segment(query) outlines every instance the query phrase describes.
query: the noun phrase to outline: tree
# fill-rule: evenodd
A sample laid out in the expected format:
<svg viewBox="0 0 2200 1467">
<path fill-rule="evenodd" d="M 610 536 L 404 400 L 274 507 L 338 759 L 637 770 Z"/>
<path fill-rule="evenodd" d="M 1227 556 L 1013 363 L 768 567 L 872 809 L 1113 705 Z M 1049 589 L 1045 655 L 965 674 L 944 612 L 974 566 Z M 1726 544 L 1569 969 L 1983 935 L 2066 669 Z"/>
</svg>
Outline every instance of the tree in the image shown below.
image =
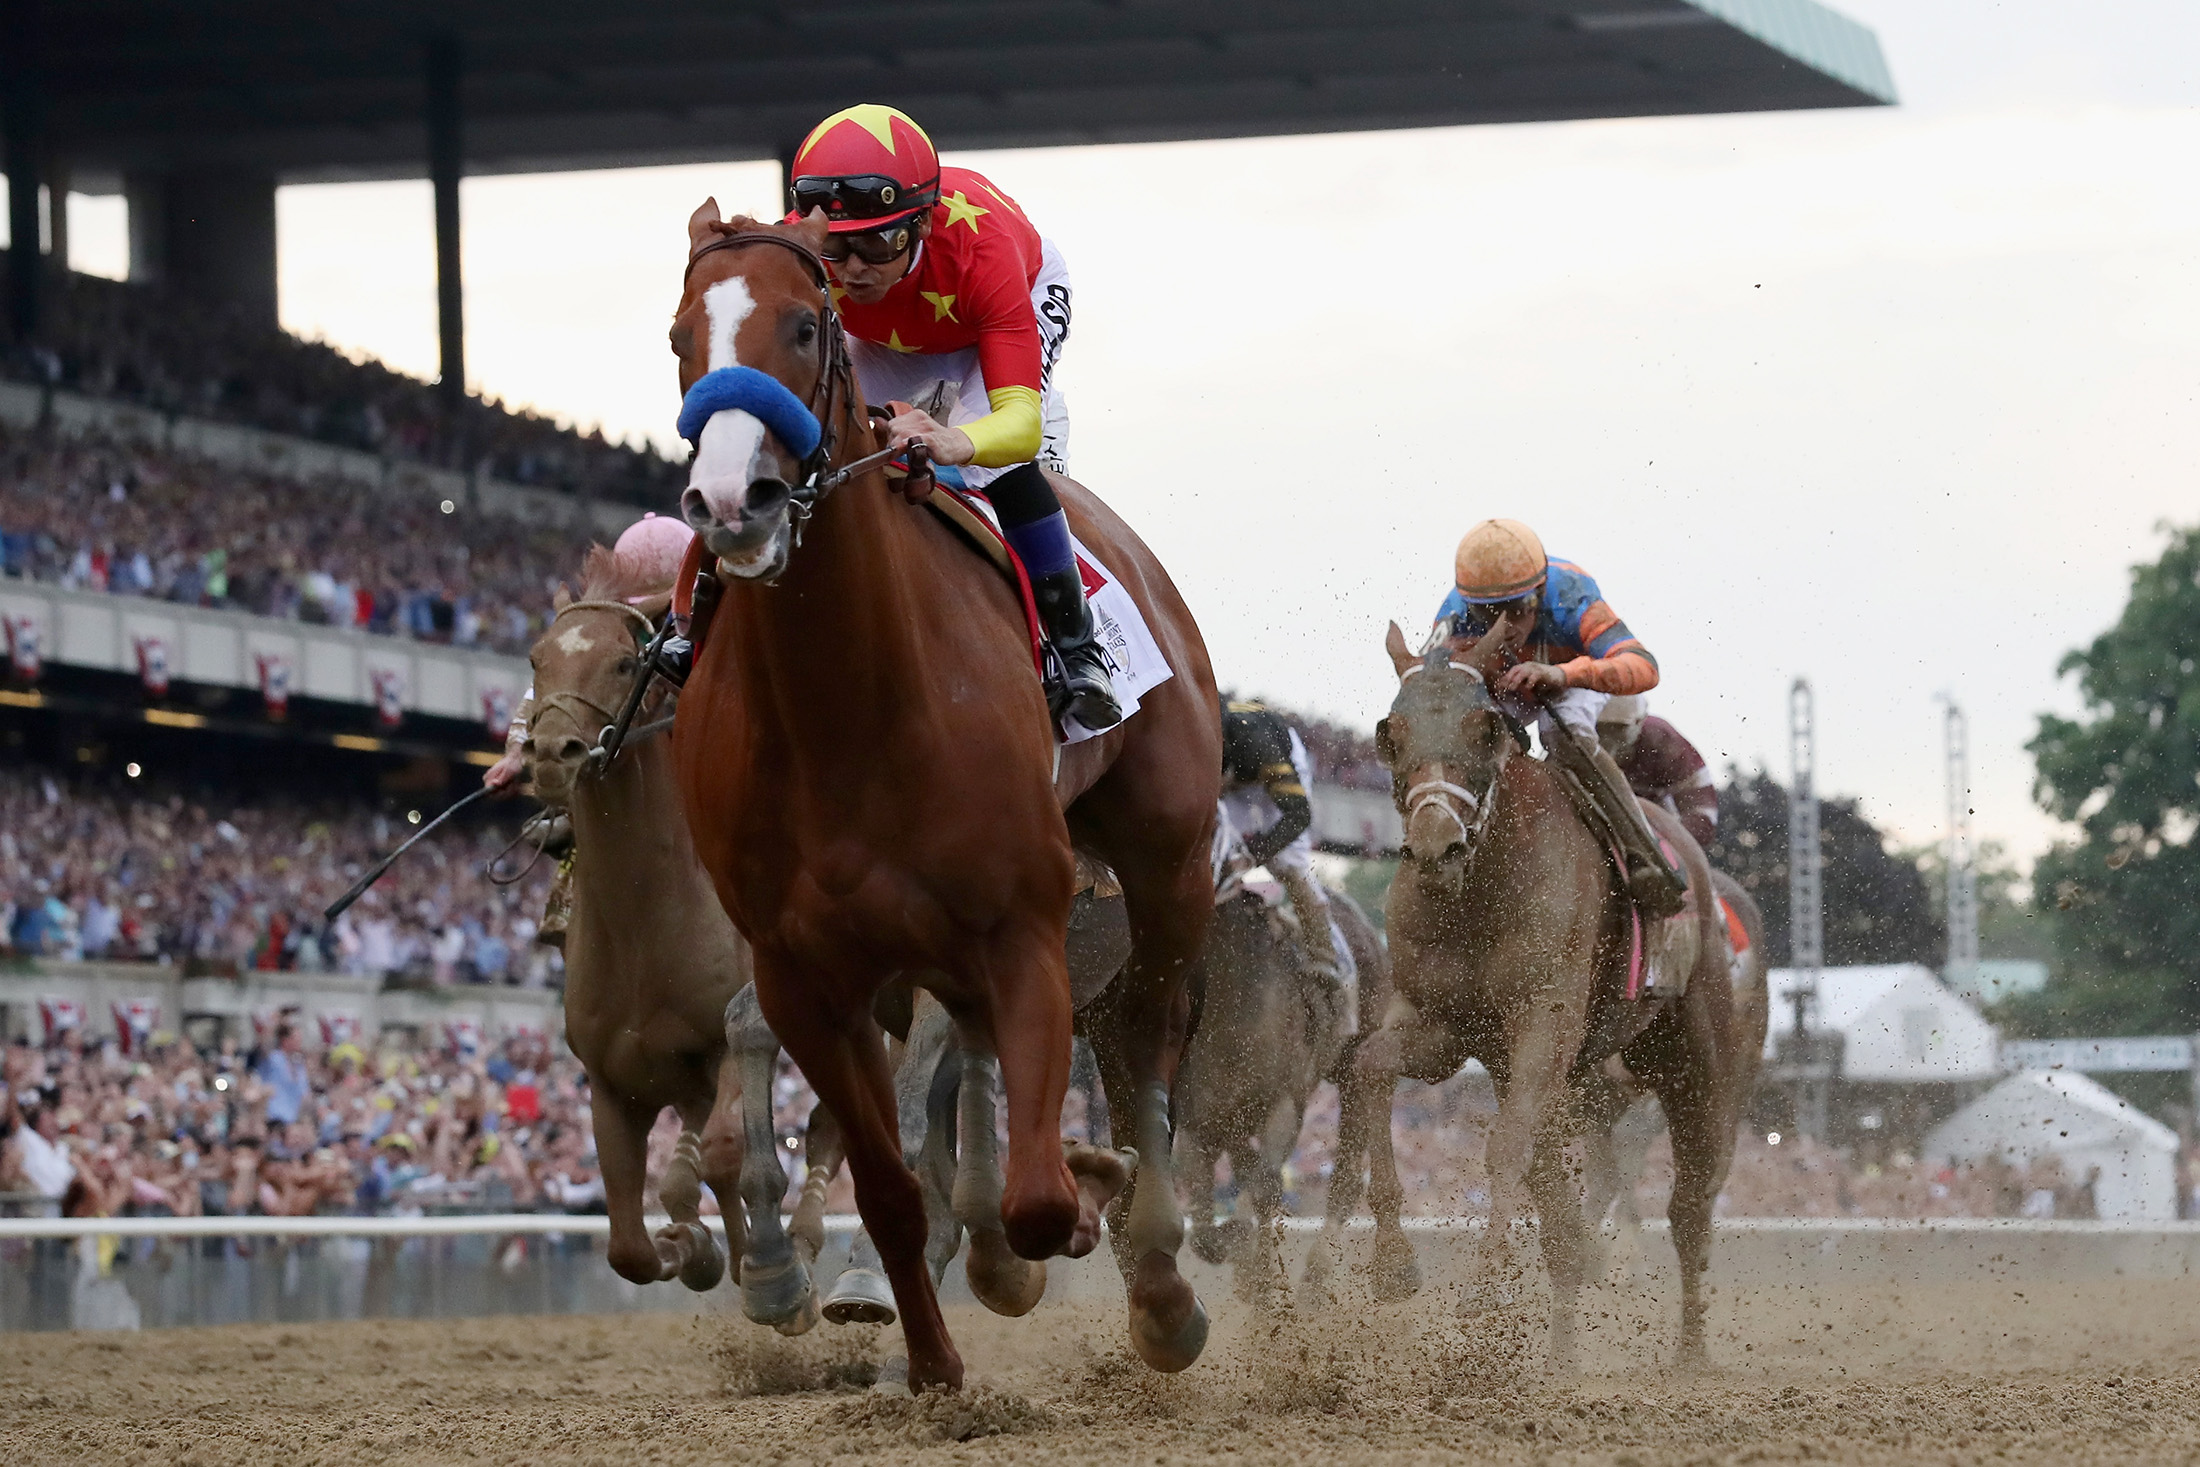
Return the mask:
<svg viewBox="0 0 2200 1467">
<path fill-rule="evenodd" d="M 1938 969 L 1945 951 L 1945 922 L 1916 861 L 1890 849 L 1887 837 L 1863 817 L 1855 798 L 1820 800 L 1825 962 L 1830 966 L 1916 961 Z M 1761 770 L 1745 775 L 1731 766 L 1721 798 L 1719 834 L 1707 856 L 1753 895 L 1765 913 L 1767 949 L 1774 964 L 1790 962 L 1788 887 L 1788 790 Z"/>
<path fill-rule="evenodd" d="M 2057 909 L 2054 925 L 2063 971 L 2027 1010 L 2098 1032 L 2188 1031 L 2200 1026 L 2200 827 L 2200 526 L 2171 531 L 2160 560 L 2133 569 L 2131 595 L 2116 625 L 2060 663 L 2062 675 L 2075 675 L 2084 707 L 2076 719 L 2044 714 L 2029 748 L 2037 762 L 2036 796 L 2045 811 L 2077 826 L 2077 834 L 2040 859 L 2033 882 L 2039 901 Z"/>
</svg>

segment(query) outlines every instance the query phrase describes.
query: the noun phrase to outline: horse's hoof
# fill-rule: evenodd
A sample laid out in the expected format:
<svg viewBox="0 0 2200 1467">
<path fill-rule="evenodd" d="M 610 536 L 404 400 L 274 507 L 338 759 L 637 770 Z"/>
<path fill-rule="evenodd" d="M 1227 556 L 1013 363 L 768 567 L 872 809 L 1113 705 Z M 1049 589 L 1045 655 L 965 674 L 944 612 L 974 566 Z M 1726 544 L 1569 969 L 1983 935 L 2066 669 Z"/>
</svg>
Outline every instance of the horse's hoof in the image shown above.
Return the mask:
<svg viewBox="0 0 2200 1467">
<path fill-rule="evenodd" d="M 1155 1251 L 1142 1260 L 1131 1282 L 1129 1320 L 1132 1348 L 1151 1369 L 1166 1373 L 1180 1372 L 1199 1360 L 1210 1332 L 1208 1316 L 1194 1289 L 1177 1271 L 1172 1257 Z"/>
<path fill-rule="evenodd" d="M 901 1355 L 894 1355 L 882 1362 L 876 1379 L 871 1388 L 872 1394 L 898 1398 L 910 1398 L 913 1394 L 909 1382 L 910 1367 L 908 1359 Z"/>
<path fill-rule="evenodd" d="M 676 1237 L 683 1232 L 686 1236 L 685 1261 L 677 1273 L 678 1280 L 691 1291 L 707 1292 L 717 1287 L 725 1276 L 726 1260 L 708 1229 L 699 1223 L 673 1224 L 664 1231 Z"/>
<path fill-rule="evenodd" d="M 1195 1228 L 1190 1239 L 1191 1248 L 1197 1258 L 1210 1265 L 1220 1265 L 1225 1261 L 1227 1254 L 1226 1240 L 1220 1228 L 1210 1226 Z"/>
<path fill-rule="evenodd" d="M 1309 1310 L 1325 1310 L 1335 1307 L 1338 1298 L 1331 1284 L 1335 1263 L 1330 1251 L 1323 1243 L 1317 1242 L 1305 1262 L 1297 1295 L 1299 1307 Z"/>
<path fill-rule="evenodd" d="M 877 1270 L 851 1267 L 841 1273 L 824 1302 L 822 1309 L 824 1318 L 837 1325 L 861 1324 L 892 1325 L 898 1317 L 892 1290 L 887 1280 Z"/>
<path fill-rule="evenodd" d="M 766 1263 L 753 1257 L 744 1261 L 739 1275 L 743 1314 L 753 1322 L 776 1327 L 799 1316 L 810 1303 L 813 1290 L 809 1271 L 789 1248 L 783 1261 Z"/>
<path fill-rule="evenodd" d="M 816 1326 L 820 1318 L 820 1309 L 814 1290 L 804 1296 L 800 1310 L 793 1317 L 775 1323 L 772 1328 L 785 1337 L 796 1337 L 804 1334 Z"/>
<path fill-rule="evenodd" d="M 1419 1292 L 1423 1280 L 1416 1259 L 1408 1249 L 1402 1258 L 1378 1259 L 1374 1273 L 1374 1288 L 1377 1299 L 1387 1303 L 1398 1302 L 1411 1298 Z"/>
<path fill-rule="evenodd" d="M 1048 1277 L 1044 1262 L 1021 1259 L 1015 1255 L 1000 1232 L 974 1229 L 965 1263 L 966 1276 L 974 1294 L 989 1311 L 1007 1317 L 1020 1317 L 1030 1312 L 1043 1297 Z"/>
</svg>

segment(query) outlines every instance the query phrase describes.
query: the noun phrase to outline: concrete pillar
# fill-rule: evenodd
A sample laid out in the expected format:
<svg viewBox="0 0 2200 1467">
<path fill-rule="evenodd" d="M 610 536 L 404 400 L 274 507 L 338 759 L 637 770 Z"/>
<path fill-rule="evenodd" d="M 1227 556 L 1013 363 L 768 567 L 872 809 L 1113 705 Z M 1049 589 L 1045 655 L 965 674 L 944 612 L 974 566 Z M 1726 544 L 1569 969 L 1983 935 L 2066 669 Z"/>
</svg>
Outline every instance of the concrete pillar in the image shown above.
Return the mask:
<svg viewBox="0 0 2200 1467">
<path fill-rule="evenodd" d="M 128 173 L 123 179 L 128 245 L 127 279 L 134 284 L 156 286 L 164 282 L 166 261 L 165 202 L 165 180 L 158 174 Z"/>
<path fill-rule="evenodd" d="M 50 268 L 58 273 L 68 270 L 69 246 L 67 207 L 71 174 L 68 165 L 49 156 L 43 171 L 48 226 L 46 236 Z"/>
<path fill-rule="evenodd" d="M 9 188 L 10 247 L 8 281 L 8 321 L 17 341 L 35 338 L 43 326 L 44 285 L 39 197 L 44 161 L 44 98 L 39 56 L 42 29 L 37 0 L 13 0 L 0 6 L 0 140 Z"/>
<path fill-rule="evenodd" d="M 429 39 L 426 60 L 426 107 L 430 173 L 434 195 L 441 394 L 448 410 L 455 411 L 463 405 L 466 391 L 459 185 L 463 168 L 461 85 L 463 58 L 458 38 L 446 33 Z"/>
</svg>

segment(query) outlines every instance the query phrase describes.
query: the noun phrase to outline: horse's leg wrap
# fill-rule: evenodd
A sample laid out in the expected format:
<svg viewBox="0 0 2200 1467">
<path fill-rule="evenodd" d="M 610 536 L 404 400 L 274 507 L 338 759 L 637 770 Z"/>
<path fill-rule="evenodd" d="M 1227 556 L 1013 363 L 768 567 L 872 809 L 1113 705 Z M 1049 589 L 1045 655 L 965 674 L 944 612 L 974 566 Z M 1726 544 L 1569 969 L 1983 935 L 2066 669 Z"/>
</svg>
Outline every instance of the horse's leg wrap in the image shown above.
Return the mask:
<svg viewBox="0 0 2200 1467">
<path fill-rule="evenodd" d="M 660 1182 L 659 1197 L 672 1221 L 656 1235 L 661 1247 L 669 1244 L 679 1259 L 675 1274 L 688 1289 L 702 1293 L 716 1287 L 724 1276 L 725 1260 L 709 1230 L 700 1221 L 702 1159 L 701 1138 L 695 1130 L 683 1130 Z"/>
<path fill-rule="evenodd" d="M 744 1314 L 753 1321 L 774 1326 L 787 1333 L 800 1333 L 816 1320 L 816 1305 L 808 1269 L 796 1252 L 779 1215 L 787 1185 L 773 1120 L 772 1101 L 779 1041 L 764 1020 L 752 986 L 745 986 L 728 1005 L 727 1039 L 740 1058 L 746 1151 L 741 1170 L 740 1190 L 747 1214 L 747 1250 L 741 1262 L 740 1284 Z"/>
<path fill-rule="evenodd" d="M 966 1261 L 966 1275 L 975 1294 L 994 1312 L 1013 1317 L 1028 1313 L 1045 1291 L 1044 1263 L 1018 1258 L 1008 1246 L 1001 1218 L 1003 1190 L 998 1153 L 996 1105 L 999 1076 L 998 1060 L 967 1045 L 962 1050 L 958 1108 L 960 1145 L 952 1195 L 953 1218 L 971 1233 L 971 1249 Z"/>
</svg>

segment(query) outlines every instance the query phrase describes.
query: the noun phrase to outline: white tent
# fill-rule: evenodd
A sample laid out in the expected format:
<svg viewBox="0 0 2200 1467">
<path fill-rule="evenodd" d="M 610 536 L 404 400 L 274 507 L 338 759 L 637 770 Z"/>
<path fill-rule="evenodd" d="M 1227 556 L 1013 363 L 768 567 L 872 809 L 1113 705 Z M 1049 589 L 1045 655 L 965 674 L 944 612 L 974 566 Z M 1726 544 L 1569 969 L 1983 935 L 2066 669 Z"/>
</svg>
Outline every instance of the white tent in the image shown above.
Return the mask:
<svg viewBox="0 0 2200 1467">
<path fill-rule="evenodd" d="M 1993 1078 L 1999 1073 L 1997 1032 L 1970 1003 L 1947 988 L 1931 970 L 1915 963 L 1825 968 L 1820 970 L 1811 1026 L 1814 1031 L 1837 1033 L 1844 1039 L 1840 1078 L 1854 1082 L 1944 1082 Z M 1777 1038 L 1793 1024 L 1790 996 L 1800 979 L 1800 970 L 1781 968 L 1770 972 L 1771 1017 L 1765 1052 L 1770 1059 Z"/>
<path fill-rule="evenodd" d="M 2015 1166 L 2055 1156 L 2070 1183 L 2081 1183 L 2098 1167 L 2094 1199 L 2101 1218 L 2175 1218 L 2177 1211 L 2175 1161 L 2178 1144 L 2176 1133 L 2091 1079 L 2075 1072 L 2034 1070 L 2012 1076 L 1952 1116 L 1927 1136 L 1925 1154 L 1958 1163 L 1977 1162 L 1997 1154 Z"/>
</svg>

